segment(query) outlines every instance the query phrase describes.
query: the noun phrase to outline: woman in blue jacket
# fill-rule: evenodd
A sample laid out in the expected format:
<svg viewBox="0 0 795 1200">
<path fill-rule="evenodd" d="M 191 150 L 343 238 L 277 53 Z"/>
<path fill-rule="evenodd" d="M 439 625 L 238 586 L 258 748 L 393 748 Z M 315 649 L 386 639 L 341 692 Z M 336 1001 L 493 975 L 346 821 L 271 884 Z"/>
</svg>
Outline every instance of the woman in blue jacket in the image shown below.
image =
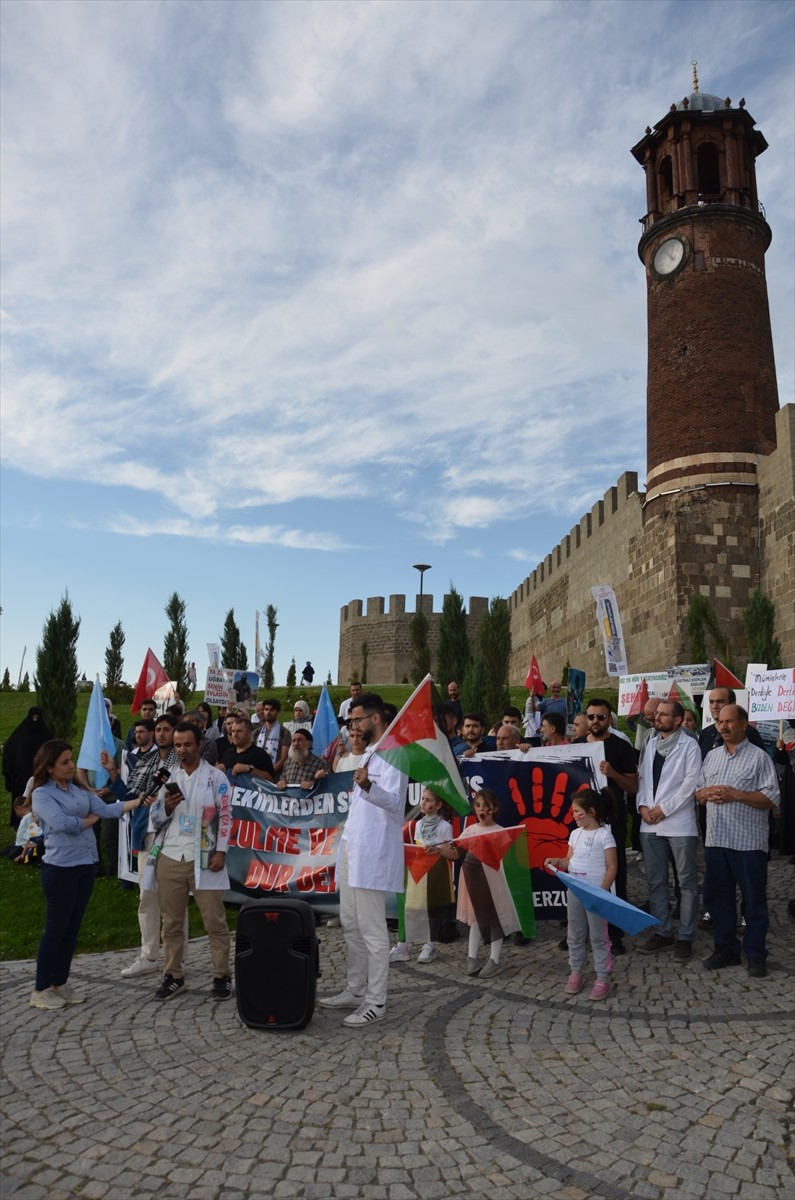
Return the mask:
<svg viewBox="0 0 795 1200">
<path fill-rule="evenodd" d="M 44 833 L 44 856 L 41 872 L 41 880 L 46 902 L 45 928 L 37 956 L 36 984 L 30 999 L 31 1006 L 51 1010 L 86 1001 L 68 982 L 71 964 L 81 923 L 93 889 L 98 858 L 96 839 L 92 827 L 101 819 L 116 819 L 140 805 L 140 798 L 108 804 L 76 779 L 71 747 L 66 741 L 50 740 L 40 746 L 34 762 L 34 788 L 31 805 Z"/>
</svg>

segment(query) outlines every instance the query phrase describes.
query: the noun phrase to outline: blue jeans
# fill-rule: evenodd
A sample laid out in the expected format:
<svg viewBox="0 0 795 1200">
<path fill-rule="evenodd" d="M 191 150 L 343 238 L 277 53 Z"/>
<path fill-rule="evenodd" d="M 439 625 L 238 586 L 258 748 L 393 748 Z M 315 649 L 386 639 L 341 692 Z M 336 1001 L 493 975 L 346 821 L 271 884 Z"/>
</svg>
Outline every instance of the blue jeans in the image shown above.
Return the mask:
<svg viewBox="0 0 795 1200">
<path fill-rule="evenodd" d="M 679 928 L 677 935 L 678 940 L 692 943 L 695 936 L 698 914 L 697 853 L 698 837 L 664 837 L 657 834 L 645 833 L 641 830 L 640 838 L 648 886 L 649 912 L 660 921 L 660 928 L 655 932 L 664 937 L 674 936 L 668 888 L 669 857 L 673 858 L 681 891 Z"/>
<path fill-rule="evenodd" d="M 92 893 L 96 876 L 96 865 L 92 864 L 70 867 L 59 867 L 48 865 L 45 859 L 41 869 L 41 882 L 46 901 L 45 929 L 38 951 L 36 975 L 36 991 L 42 991 L 54 985 L 60 986 L 67 982 L 81 923 Z"/>
<path fill-rule="evenodd" d="M 769 924 L 766 889 L 768 853 L 762 850 L 741 851 L 717 847 L 705 847 L 704 904 L 713 920 L 714 943 L 716 948 L 726 948 L 738 954 L 741 948 L 736 931 L 736 887 L 739 886 L 744 901 L 746 926 L 742 947 L 748 958 L 766 958 L 765 939 Z"/>
</svg>

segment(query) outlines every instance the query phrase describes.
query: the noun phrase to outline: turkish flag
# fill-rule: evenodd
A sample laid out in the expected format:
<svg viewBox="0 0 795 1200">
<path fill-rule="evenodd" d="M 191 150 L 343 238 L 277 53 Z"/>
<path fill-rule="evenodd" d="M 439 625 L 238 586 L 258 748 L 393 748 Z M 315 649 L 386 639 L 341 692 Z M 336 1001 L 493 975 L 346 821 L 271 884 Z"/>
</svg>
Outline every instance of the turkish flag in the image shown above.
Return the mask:
<svg viewBox="0 0 795 1200">
<path fill-rule="evenodd" d="M 544 686 L 536 656 L 532 655 L 530 664 L 524 685 L 527 690 L 531 691 L 540 696 L 544 694 Z"/>
<path fill-rule="evenodd" d="M 170 682 L 162 665 L 152 651 L 148 649 L 136 687 L 131 707 L 132 714 L 140 711 L 141 703 L 148 698 L 153 698 L 156 690 L 165 684 Z"/>
<path fill-rule="evenodd" d="M 629 718 L 637 717 L 643 714 L 645 705 L 649 698 L 649 693 L 647 683 L 644 676 L 636 693 L 627 716 Z"/>
</svg>

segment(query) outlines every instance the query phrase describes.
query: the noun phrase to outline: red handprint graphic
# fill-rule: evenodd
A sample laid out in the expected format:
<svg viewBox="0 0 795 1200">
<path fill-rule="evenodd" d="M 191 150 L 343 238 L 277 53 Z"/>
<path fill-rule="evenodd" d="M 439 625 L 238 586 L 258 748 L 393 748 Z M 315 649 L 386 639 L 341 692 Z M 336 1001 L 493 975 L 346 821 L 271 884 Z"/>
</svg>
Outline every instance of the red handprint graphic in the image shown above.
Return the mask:
<svg viewBox="0 0 795 1200">
<path fill-rule="evenodd" d="M 541 868 L 547 857 L 565 857 L 568 853 L 568 834 L 574 823 L 570 810 L 562 819 L 560 814 L 566 800 L 566 789 L 569 779 L 565 772 L 559 772 L 555 778 L 548 799 L 545 793 L 545 773 L 540 766 L 534 766 L 531 771 L 531 802 L 533 815 L 527 815 L 527 808 L 516 778 L 510 777 L 508 783 L 511 797 L 527 831 L 530 863 L 531 868 Z M 542 815 L 546 809 L 549 815 Z"/>
</svg>

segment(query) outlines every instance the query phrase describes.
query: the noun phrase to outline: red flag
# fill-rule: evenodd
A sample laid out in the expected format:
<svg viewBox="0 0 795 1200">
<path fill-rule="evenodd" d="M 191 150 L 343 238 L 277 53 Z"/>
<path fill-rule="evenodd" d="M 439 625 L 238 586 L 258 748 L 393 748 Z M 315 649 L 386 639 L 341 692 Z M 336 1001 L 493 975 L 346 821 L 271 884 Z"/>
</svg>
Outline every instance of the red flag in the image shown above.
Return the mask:
<svg viewBox="0 0 795 1200">
<path fill-rule="evenodd" d="M 419 884 L 423 878 L 439 860 L 441 856 L 437 853 L 426 854 L 424 846 L 405 844 L 404 849 L 405 863 L 415 883 Z"/>
<path fill-rule="evenodd" d="M 645 677 L 643 677 L 640 685 L 633 699 L 630 710 L 627 714 L 627 718 L 632 718 L 641 716 L 644 711 L 645 705 L 649 698 L 649 693 L 647 683 Z"/>
<path fill-rule="evenodd" d="M 544 686 L 536 656 L 532 655 L 530 664 L 524 685 L 527 690 L 531 691 L 540 696 L 544 694 Z"/>
<path fill-rule="evenodd" d="M 497 870 L 503 857 L 511 846 L 522 836 L 526 836 L 526 829 L 523 825 L 505 829 L 497 828 L 492 830 L 484 829 L 482 833 L 472 834 L 462 838 L 454 839 L 456 844 L 470 852 L 483 864 Z"/>
<path fill-rule="evenodd" d="M 162 665 L 152 651 L 148 649 L 136 687 L 131 707 L 132 714 L 138 712 L 144 699 L 154 696 L 154 692 L 163 685 L 170 682 Z"/>
<path fill-rule="evenodd" d="M 733 690 L 738 689 L 744 689 L 745 684 L 718 659 L 714 657 L 713 664 L 714 686 L 729 688 Z"/>
</svg>

